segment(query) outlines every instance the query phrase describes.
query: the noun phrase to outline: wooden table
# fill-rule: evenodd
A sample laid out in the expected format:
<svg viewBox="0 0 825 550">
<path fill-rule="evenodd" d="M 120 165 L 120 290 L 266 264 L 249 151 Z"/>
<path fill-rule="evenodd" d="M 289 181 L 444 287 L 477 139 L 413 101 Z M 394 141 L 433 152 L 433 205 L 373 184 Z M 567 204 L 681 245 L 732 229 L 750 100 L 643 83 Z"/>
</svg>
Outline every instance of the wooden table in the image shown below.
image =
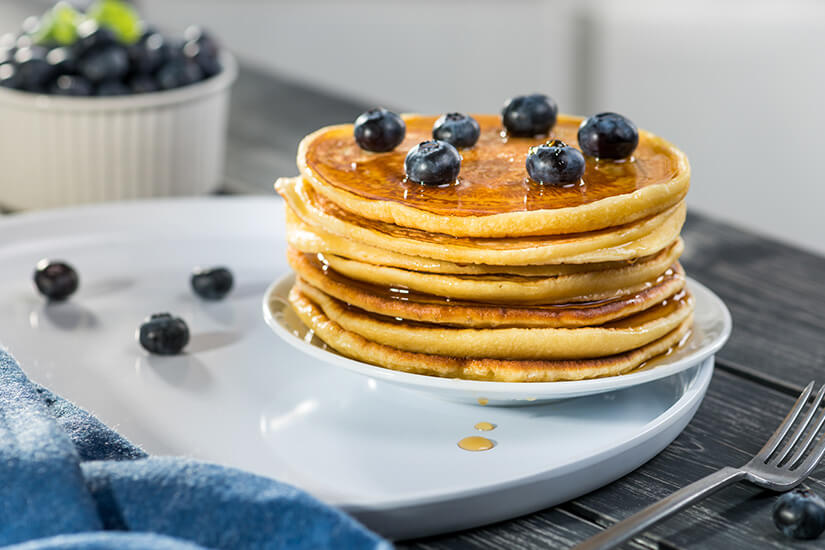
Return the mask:
<svg viewBox="0 0 825 550">
<path fill-rule="evenodd" d="M 683 234 L 687 247 L 682 261 L 689 274 L 712 289 L 729 305 L 735 324 L 731 340 L 717 356 L 717 368 L 703 404 L 684 432 L 664 451 L 642 467 L 610 485 L 559 506 L 513 520 L 463 532 L 401 543 L 400 548 L 436 549 L 447 548 L 566 548 L 722 466 L 743 464 L 754 454 L 777 426 L 803 387 L 813 378 L 825 383 L 825 259 L 696 213 L 690 213 Z M 295 157 L 298 140 L 311 131 L 328 124 L 350 121 L 369 106 L 244 68 L 234 91 L 231 115 L 226 189 L 231 192 L 271 192 L 272 182 L 279 176 L 296 174 Z M 788 540 L 775 529 L 770 513 L 776 495 L 742 483 L 727 489 L 668 520 L 626 546 L 632 548 L 749 548 L 825 547 L 825 540 L 805 544 Z M 806 484 L 825 497 L 825 468 L 818 469 Z M 719 185 L 723 182 L 694 182 L 694 185 Z"/>
</svg>

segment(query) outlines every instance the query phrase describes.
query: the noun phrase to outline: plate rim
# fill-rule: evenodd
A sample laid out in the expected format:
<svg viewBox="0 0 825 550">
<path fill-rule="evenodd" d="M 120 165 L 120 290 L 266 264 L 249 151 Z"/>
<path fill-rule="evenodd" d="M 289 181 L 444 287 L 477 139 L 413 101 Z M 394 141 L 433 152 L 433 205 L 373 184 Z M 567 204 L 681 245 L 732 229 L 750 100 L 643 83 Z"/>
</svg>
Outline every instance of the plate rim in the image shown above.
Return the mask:
<svg viewBox="0 0 825 550">
<path fill-rule="evenodd" d="M 715 354 L 728 340 L 732 331 L 732 317 L 726 305 L 712 290 L 690 277 L 686 277 L 689 287 L 698 289 L 709 297 L 713 305 L 721 313 L 722 328 L 718 336 L 702 347 L 673 363 L 658 366 L 646 371 L 593 379 L 549 382 L 508 382 L 446 378 L 397 371 L 374 365 L 331 352 L 304 341 L 276 319 L 269 306 L 278 287 L 287 285 L 295 279 L 295 272 L 289 271 L 270 285 L 265 292 L 262 301 L 262 311 L 265 322 L 279 337 L 297 349 L 328 364 L 338 366 L 359 374 L 396 384 L 401 384 L 416 391 L 436 390 L 482 394 L 489 399 L 506 394 L 517 394 L 529 404 L 528 397 L 537 398 L 535 403 L 540 404 L 539 398 L 559 398 L 588 395 L 619 390 L 650 382 L 676 374 L 699 364 Z"/>
</svg>

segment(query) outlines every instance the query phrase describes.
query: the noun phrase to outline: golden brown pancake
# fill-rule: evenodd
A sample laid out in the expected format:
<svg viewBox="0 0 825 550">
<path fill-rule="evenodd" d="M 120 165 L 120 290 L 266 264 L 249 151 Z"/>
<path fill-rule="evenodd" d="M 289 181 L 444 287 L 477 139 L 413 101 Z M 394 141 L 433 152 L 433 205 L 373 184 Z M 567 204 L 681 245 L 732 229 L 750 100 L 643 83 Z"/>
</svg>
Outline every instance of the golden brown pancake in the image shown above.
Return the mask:
<svg viewBox="0 0 825 550">
<path fill-rule="evenodd" d="M 533 304 L 546 304 L 603 300 L 636 291 L 661 275 L 677 261 L 683 250 L 682 240 L 677 240 L 674 244 L 658 253 L 632 264 L 613 269 L 605 269 L 547 277 L 529 277 L 513 275 L 458 275 L 422 273 L 384 266 L 377 266 L 338 256 L 324 256 L 324 260 L 334 270 L 350 278 L 390 288 L 402 288 L 456 299 L 488 303 Z"/>
<path fill-rule="evenodd" d="M 566 380 L 577 380 L 622 374 L 630 371 L 647 361 L 678 346 L 689 333 L 692 322 L 692 314 L 670 333 L 637 349 L 607 357 L 575 360 L 525 360 L 453 357 L 411 352 L 373 342 L 346 330 L 326 316 L 321 309 L 297 288 L 293 288 L 288 298 L 295 312 L 307 326 L 324 342 L 342 354 L 357 360 L 398 371 L 442 377 L 509 382 L 544 382 Z"/>
<path fill-rule="evenodd" d="M 480 138 L 473 147 L 461 150 L 462 163 L 457 185 L 427 186 L 407 181 L 404 172 L 404 156 L 414 145 L 430 139 L 435 116 L 404 115 L 407 128 L 404 141 L 390 153 L 374 153 L 362 150 L 354 141 L 352 124 L 323 128 L 305 138 L 299 146 L 298 165 L 302 175 L 320 193 L 340 207 L 369 219 L 430 232 L 469 237 L 504 237 L 578 233 L 626 224 L 654 215 L 683 200 L 689 185 L 690 169 L 685 155 L 663 139 L 642 130 L 638 146 L 631 158 L 618 161 L 589 159 L 581 184 L 563 186 L 540 185 L 526 177 L 525 160 L 529 148 L 556 137 L 578 148 L 576 133 L 582 118 L 560 115 L 549 135 L 532 138 L 509 137 L 503 130 L 500 117 L 495 115 L 474 115 L 481 128 Z"/>
<path fill-rule="evenodd" d="M 646 345 L 672 331 L 693 312 L 693 298 L 685 291 L 649 309 L 617 321 L 598 326 L 573 328 L 489 328 L 481 329 L 445 326 L 414 322 L 377 315 L 350 306 L 311 286 L 298 283 L 300 292 L 319 306 L 325 315 L 344 329 L 374 342 L 413 352 L 462 357 L 509 359 L 585 359 L 617 354 Z"/>
<path fill-rule="evenodd" d="M 367 219 L 345 211 L 316 193 L 299 178 L 280 178 L 276 184 L 276 189 L 286 200 L 293 212 L 307 225 L 371 246 L 407 254 L 457 263 L 503 265 L 534 265 L 568 263 L 589 263 L 628 260 L 652 254 L 668 246 L 676 240 L 685 218 L 685 204 L 681 202 L 658 214 L 621 226 L 573 235 L 557 235 L 500 239 L 456 237 L 441 233 L 431 233 Z"/>
<path fill-rule="evenodd" d="M 341 256 L 347 258 L 357 258 L 361 261 L 375 265 L 394 267 L 416 272 L 465 275 L 494 275 L 499 274 L 529 276 L 553 276 L 625 267 L 647 259 L 651 256 L 613 262 L 599 262 L 583 264 L 552 264 L 519 266 L 472 264 L 461 264 L 402 254 L 389 250 L 381 249 L 358 243 L 350 238 L 340 237 L 317 228 L 311 228 L 300 220 L 288 207 L 286 213 L 287 241 L 290 246 L 305 253 Z"/>
<path fill-rule="evenodd" d="M 384 288 L 347 278 L 330 269 L 315 257 L 290 249 L 288 253 L 289 262 L 304 282 L 343 302 L 373 313 L 390 317 L 443 325 L 482 328 L 505 327 L 569 328 L 600 325 L 646 310 L 678 293 L 685 285 L 684 272 L 678 263 L 651 286 L 637 293 L 595 302 L 520 307 L 506 304 L 482 304 L 445 298 L 413 291 Z"/>
</svg>

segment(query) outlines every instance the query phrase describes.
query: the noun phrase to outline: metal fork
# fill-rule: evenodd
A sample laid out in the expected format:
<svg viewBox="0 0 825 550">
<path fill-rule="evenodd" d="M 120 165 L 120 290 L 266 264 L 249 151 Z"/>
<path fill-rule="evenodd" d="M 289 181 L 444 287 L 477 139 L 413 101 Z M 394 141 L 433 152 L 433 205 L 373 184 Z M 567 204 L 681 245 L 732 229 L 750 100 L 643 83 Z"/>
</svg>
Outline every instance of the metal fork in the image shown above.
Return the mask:
<svg viewBox="0 0 825 550">
<path fill-rule="evenodd" d="M 825 437 L 817 441 L 825 420 L 825 410 L 818 416 L 812 429 L 808 430 L 825 396 L 825 385 L 817 392 L 812 404 L 798 423 L 801 413 L 811 396 L 814 386 L 813 380 L 803 391 L 782 423 L 759 452 L 745 465 L 738 468 L 726 467 L 679 490 L 671 495 L 607 529 L 577 546 L 575 550 L 595 550 L 612 548 L 674 513 L 699 501 L 725 487 L 744 479 L 760 487 L 781 492 L 790 490 L 803 481 L 815 468 L 825 453 Z M 787 437 L 795 423 L 797 428 Z M 804 434 L 804 440 L 798 444 Z"/>
</svg>

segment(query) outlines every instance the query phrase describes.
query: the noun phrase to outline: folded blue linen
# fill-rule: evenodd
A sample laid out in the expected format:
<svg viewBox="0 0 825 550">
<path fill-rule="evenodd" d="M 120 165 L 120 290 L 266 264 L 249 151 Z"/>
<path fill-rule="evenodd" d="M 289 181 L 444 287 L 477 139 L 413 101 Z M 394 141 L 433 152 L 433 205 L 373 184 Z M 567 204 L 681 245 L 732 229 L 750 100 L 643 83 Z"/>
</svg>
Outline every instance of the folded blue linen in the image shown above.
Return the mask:
<svg viewBox="0 0 825 550">
<path fill-rule="evenodd" d="M 0 546 L 12 545 L 13 550 L 135 548 L 181 549 L 204 548 L 251 549 L 358 548 L 388 550 L 391 545 L 347 516 L 289 485 L 231 468 L 181 458 L 151 457 L 82 409 L 28 380 L 14 358 L 0 349 Z"/>
</svg>

